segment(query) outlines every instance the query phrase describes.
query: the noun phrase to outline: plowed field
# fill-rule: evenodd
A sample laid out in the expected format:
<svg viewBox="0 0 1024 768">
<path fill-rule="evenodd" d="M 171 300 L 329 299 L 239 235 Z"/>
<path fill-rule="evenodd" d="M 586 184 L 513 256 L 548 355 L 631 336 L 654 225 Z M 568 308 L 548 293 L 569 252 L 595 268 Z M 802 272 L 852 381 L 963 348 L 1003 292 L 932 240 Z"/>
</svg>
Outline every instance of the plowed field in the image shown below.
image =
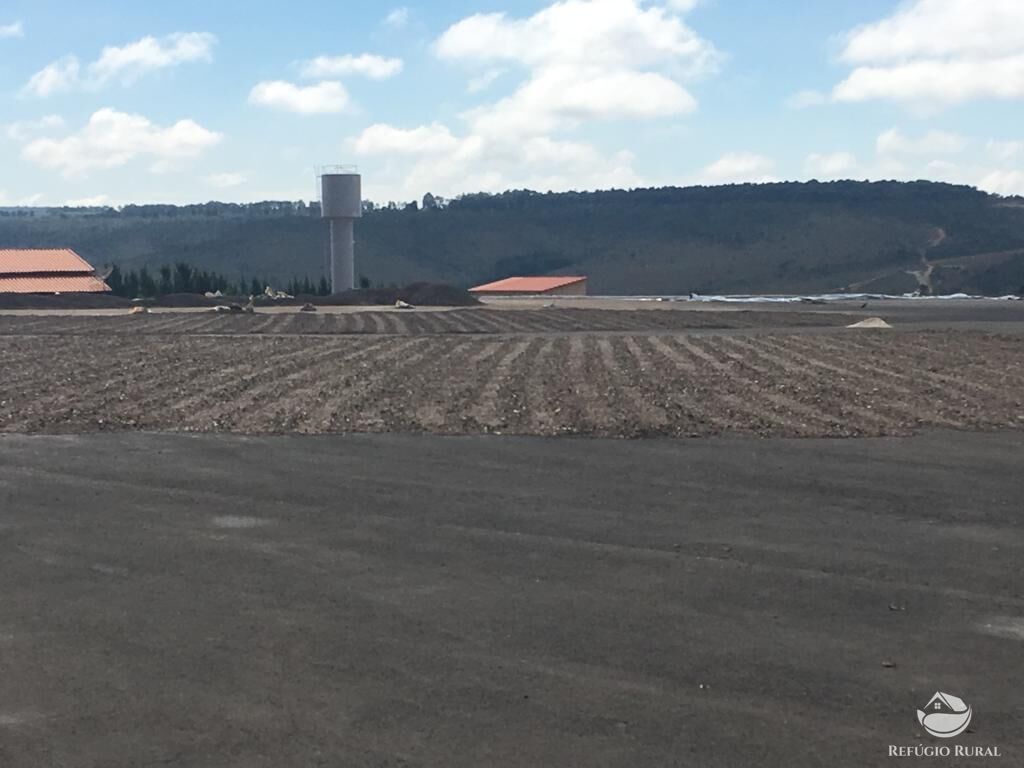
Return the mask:
<svg viewBox="0 0 1024 768">
<path fill-rule="evenodd" d="M 287 335 L 383 334 L 406 335 L 575 332 L 580 331 L 626 331 L 828 326 L 845 325 L 859 318 L 851 315 L 819 312 L 728 310 L 724 311 L 561 309 L 496 310 L 479 308 L 442 311 L 378 311 L 301 313 L 297 311 L 218 315 L 211 312 L 164 312 L 147 315 L 118 315 L 0 316 L 0 335 L 126 334 Z"/>
<path fill-rule="evenodd" d="M 874 332 L 838 330 L 812 334 L 693 335 L 665 333 L 322 336 L 269 335 L 225 337 L 179 334 L 0 335 L 0 431 L 35 432 L 142 430 L 281 432 L 411 431 L 415 432 L 694 436 L 733 433 L 785 436 L 899 435 L 924 427 L 967 429 L 1024 427 L 1024 341 L 1022 337 L 963 332 Z"/>
</svg>

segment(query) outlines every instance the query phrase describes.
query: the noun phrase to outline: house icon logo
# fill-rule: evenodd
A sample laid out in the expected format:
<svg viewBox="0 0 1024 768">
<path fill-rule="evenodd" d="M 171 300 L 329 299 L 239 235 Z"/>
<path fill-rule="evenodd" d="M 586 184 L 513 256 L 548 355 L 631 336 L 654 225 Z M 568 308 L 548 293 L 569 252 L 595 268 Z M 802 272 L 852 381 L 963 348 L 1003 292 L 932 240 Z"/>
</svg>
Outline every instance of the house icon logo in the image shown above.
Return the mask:
<svg viewBox="0 0 1024 768">
<path fill-rule="evenodd" d="M 930 735 L 940 738 L 951 738 L 959 735 L 967 728 L 971 721 L 972 715 L 972 708 L 961 699 L 948 693 L 936 692 L 923 710 L 917 710 L 917 717 L 920 724 Z"/>
</svg>

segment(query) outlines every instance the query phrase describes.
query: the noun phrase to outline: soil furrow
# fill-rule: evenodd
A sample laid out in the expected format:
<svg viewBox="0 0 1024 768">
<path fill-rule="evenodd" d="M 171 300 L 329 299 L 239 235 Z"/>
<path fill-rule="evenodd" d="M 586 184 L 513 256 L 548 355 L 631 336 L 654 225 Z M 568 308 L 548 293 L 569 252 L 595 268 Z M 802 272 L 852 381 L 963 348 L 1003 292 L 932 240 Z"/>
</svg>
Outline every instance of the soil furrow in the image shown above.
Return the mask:
<svg viewBox="0 0 1024 768">
<path fill-rule="evenodd" d="M 373 377 L 365 375 L 366 367 L 381 376 L 392 361 L 400 359 L 413 344 L 410 340 L 387 339 L 360 343 L 339 348 L 332 354 L 320 357 L 299 371 L 289 376 L 272 390 L 259 393 L 245 393 L 253 406 L 245 411 L 237 423 L 237 428 L 246 432 L 311 432 L 330 431 L 329 426 L 339 408 L 351 408 L 352 402 L 362 399 Z M 363 368 L 363 375 L 353 374 L 353 368 Z"/>
<path fill-rule="evenodd" d="M 467 331 L 475 333 L 502 333 L 506 331 L 506 327 L 500 318 L 500 311 L 481 309 L 476 309 L 462 313 L 461 319 L 465 321 L 466 325 Z"/>
<path fill-rule="evenodd" d="M 498 361 L 490 368 L 489 375 L 482 381 L 478 398 L 469 408 L 467 423 L 475 424 L 484 432 L 505 430 L 510 421 L 510 416 L 501 399 L 501 393 L 512 372 L 519 364 L 520 359 L 525 355 L 531 340 L 517 339 L 505 341 L 500 352 L 493 357 Z"/>
<path fill-rule="evenodd" d="M 731 428 L 732 421 L 708 407 L 716 401 L 706 379 L 700 372 L 701 364 L 696 357 L 658 337 L 636 337 L 643 341 L 643 366 L 648 372 L 649 386 L 653 387 L 653 398 L 670 414 L 674 434 L 718 434 Z"/>
<path fill-rule="evenodd" d="M 617 427 L 627 436 L 635 437 L 647 434 L 657 434 L 675 419 L 663 399 L 657 396 L 656 383 L 652 375 L 653 367 L 647 351 L 640 348 L 635 339 L 619 337 L 606 338 L 598 337 L 596 343 L 597 350 L 603 368 L 608 371 L 611 385 L 607 391 L 609 398 L 609 408 L 618 416 Z"/>
<path fill-rule="evenodd" d="M 602 425 L 612 424 L 616 419 L 609 405 L 609 390 L 611 386 L 606 368 L 600 364 L 600 354 L 592 337 L 580 336 L 566 337 L 568 350 L 564 353 L 569 381 L 573 394 L 566 407 L 569 426 L 575 425 L 573 431 L 585 434 L 600 434 Z"/>
<path fill-rule="evenodd" d="M 500 345 L 494 340 L 481 341 L 464 338 L 454 342 L 448 350 L 432 357 L 410 376 L 408 388 L 413 393 L 407 410 L 412 427 L 417 431 L 442 432 L 460 432 L 463 411 L 460 405 L 475 396 L 477 371 L 476 366 L 484 364 Z"/>
<path fill-rule="evenodd" d="M 407 383 L 409 376 L 425 359 L 442 354 L 445 345 L 435 339 L 421 336 L 390 340 L 386 346 L 380 348 L 380 353 L 360 361 L 357 371 L 352 376 L 354 397 L 344 402 L 345 411 L 335 410 L 328 422 L 328 431 L 390 431 L 388 425 L 395 422 L 404 423 L 406 405 L 412 392 Z"/>
<path fill-rule="evenodd" d="M 700 361 L 700 368 L 713 379 L 714 385 L 709 388 L 709 396 L 722 402 L 722 409 L 733 419 L 733 429 L 742 429 L 745 424 L 752 431 L 763 433 L 774 432 L 796 436 L 813 432 L 803 417 L 794 412 L 792 400 L 779 395 L 770 396 L 765 389 L 743 372 L 736 363 L 722 361 L 696 343 L 696 339 L 680 336 L 672 339 L 670 344 L 683 348 Z"/>
<path fill-rule="evenodd" d="M 30 318 L 18 325 L 42 334 L 0 337 L 0 430 L 28 432 L 94 431 L 111 429 L 276 431 L 391 430 L 628 436 L 655 435 L 689 436 L 736 432 L 785 436 L 895 435 L 927 427 L 969 429 L 1024 428 L 1024 338 L 973 332 L 927 332 L 718 335 L 614 332 L 582 335 L 569 331 L 530 333 L 529 328 L 575 327 L 578 322 L 598 322 L 586 311 L 540 310 L 507 318 L 519 310 L 467 309 L 440 314 L 368 312 L 335 315 L 217 316 L 204 313 L 112 317 Z M 608 323 L 622 328 L 641 316 L 608 314 Z M 354 336 L 358 318 L 365 330 L 387 330 L 393 333 Z M 481 335 L 466 337 L 466 325 Z M 153 333 L 169 326 L 178 332 Z"/>
<path fill-rule="evenodd" d="M 753 339 L 743 339 L 734 336 L 717 338 L 724 351 L 733 349 L 752 365 L 751 358 L 757 361 L 757 370 L 769 380 L 779 380 L 781 385 L 797 392 L 801 401 L 811 397 L 817 403 L 830 402 L 826 412 L 835 416 L 837 426 L 841 429 L 846 425 L 859 421 L 872 426 L 876 434 L 895 428 L 903 429 L 902 420 L 884 414 L 860 404 L 861 392 L 857 386 L 851 385 L 852 377 L 828 378 L 807 375 L 806 367 L 788 362 L 784 356 L 772 355 Z"/>
<path fill-rule="evenodd" d="M 388 327 L 384 320 L 384 313 L 380 312 L 369 312 L 365 315 L 368 322 L 368 327 L 372 328 L 371 333 L 384 334 L 388 332 Z"/>
<path fill-rule="evenodd" d="M 395 368 L 389 367 L 394 360 L 399 366 L 414 365 L 422 358 L 415 351 L 426 344 L 424 339 L 407 338 L 382 341 L 368 341 L 360 351 L 344 359 L 344 369 L 337 371 L 324 371 L 316 385 L 307 389 L 306 401 L 317 404 L 291 417 L 292 427 L 295 431 L 311 433 L 336 431 L 341 428 L 352 429 L 352 420 L 365 408 L 364 404 L 371 398 L 375 383 L 394 373 Z M 284 429 L 287 425 L 279 422 L 279 428 Z"/>
<path fill-rule="evenodd" d="M 267 359 L 250 359 L 227 375 L 217 375 L 214 380 L 200 382 L 191 395 L 173 403 L 169 411 L 176 416 L 178 428 L 217 429 L 230 429 L 232 425 L 245 415 L 245 411 L 278 392 L 287 390 L 295 381 L 299 380 L 324 359 L 348 352 L 356 352 L 358 343 L 348 339 L 332 339 L 315 345 L 301 344 L 291 352 Z"/>
<path fill-rule="evenodd" d="M 963 426 L 963 420 L 947 418 L 934 407 L 921 407 L 922 404 L 932 404 L 943 398 L 943 392 L 932 388 L 926 390 L 913 384 L 906 386 L 904 377 L 893 371 L 869 365 L 863 365 L 855 360 L 840 358 L 844 365 L 831 364 L 816 355 L 828 354 L 827 341 L 820 341 L 817 347 L 804 347 L 806 354 L 793 343 L 797 337 L 760 337 L 759 342 L 783 358 L 842 377 L 864 381 L 862 393 L 864 407 L 887 414 L 897 422 L 908 426 L 926 424 L 955 428 Z"/>
<path fill-rule="evenodd" d="M 170 375 L 160 376 L 152 375 L 140 379 L 128 400 L 134 413 L 142 413 L 144 419 L 151 414 L 161 414 L 167 407 L 186 414 L 202 407 L 212 399 L 231 397 L 231 393 L 267 374 L 261 369 L 254 370 L 254 361 L 273 360 L 276 366 L 286 365 L 293 359 L 303 360 L 312 351 L 305 345 L 296 346 L 294 340 L 283 337 L 245 337 L 243 343 L 232 347 L 230 355 L 223 355 L 215 341 L 201 339 L 192 347 L 191 365 L 183 365 Z"/>
<path fill-rule="evenodd" d="M 809 425 L 819 425 L 806 430 L 811 434 L 819 434 L 823 431 L 829 434 L 841 434 L 849 419 L 833 408 L 836 397 L 823 397 L 821 392 L 806 386 L 806 376 L 773 378 L 768 368 L 749 361 L 749 356 L 730 346 L 728 337 L 692 338 L 691 343 L 713 356 L 717 354 L 723 356 L 714 358 L 727 370 L 732 369 L 738 373 L 744 369 L 749 372 L 737 378 L 754 397 L 768 402 L 773 413 L 789 414 Z"/>
<path fill-rule="evenodd" d="M 927 350 L 914 349 L 913 345 L 906 349 L 898 359 L 894 360 L 891 356 L 883 357 L 868 344 L 859 349 L 846 346 L 843 339 L 838 339 L 838 344 L 833 343 L 832 351 L 839 349 L 848 351 L 840 358 L 876 380 L 881 376 L 902 382 L 907 388 L 920 388 L 921 382 L 928 382 L 927 391 L 934 396 L 953 403 L 966 401 L 972 398 L 964 389 L 979 389 L 969 384 L 964 388 L 956 377 L 945 375 L 928 369 L 935 359 L 929 355 Z M 798 337 L 792 337 L 789 341 L 790 347 L 805 354 L 813 354 L 815 347 L 804 343 Z M 887 367 L 875 364 L 872 359 L 886 359 L 895 364 Z"/>
</svg>

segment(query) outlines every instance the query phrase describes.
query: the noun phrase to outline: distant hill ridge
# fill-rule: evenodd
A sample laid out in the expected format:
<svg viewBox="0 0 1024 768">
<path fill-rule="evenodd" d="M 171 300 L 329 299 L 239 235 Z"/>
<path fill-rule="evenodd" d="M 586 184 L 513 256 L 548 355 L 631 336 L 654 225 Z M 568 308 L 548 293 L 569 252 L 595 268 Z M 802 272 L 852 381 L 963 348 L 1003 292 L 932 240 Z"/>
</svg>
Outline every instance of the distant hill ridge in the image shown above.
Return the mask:
<svg viewBox="0 0 1024 768">
<path fill-rule="evenodd" d="M 470 194 L 445 203 L 428 196 L 425 208 L 417 204 L 368 207 L 357 228 L 359 272 L 375 284 L 427 281 L 466 286 L 516 274 L 587 274 L 592 292 L 622 294 L 710 292 L 818 292 L 848 288 L 895 292 L 913 290 L 926 258 L 935 291 L 1002 294 L 1024 287 L 1024 199 L 993 196 L 970 187 L 928 182 L 865 182 L 843 181 L 557 193 L 512 191 L 496 195 Z M 95 264 L 116 263 L 123 267 L 156 266 L 181 261 L 230 275 L 266 275 L 283 282 L 294 276 L 320 277 L 326 266 L 327 233 L 316 204 L 275 201 L 246 205 L 226 204 L 131 206 L 120 209 L 0 209 L 0 247 L 72 247 Z M 946 235 L 933 247 L 939 229 Z"/>
</svg>

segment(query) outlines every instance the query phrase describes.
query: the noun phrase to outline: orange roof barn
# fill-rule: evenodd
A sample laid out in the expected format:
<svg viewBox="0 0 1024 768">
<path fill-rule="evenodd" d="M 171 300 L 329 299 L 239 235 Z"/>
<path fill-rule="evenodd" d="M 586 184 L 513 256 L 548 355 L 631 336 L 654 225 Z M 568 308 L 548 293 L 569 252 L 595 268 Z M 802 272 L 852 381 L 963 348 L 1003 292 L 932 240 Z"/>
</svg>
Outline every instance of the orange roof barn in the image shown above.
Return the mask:
<svg viewBox="0 0 1024 768">
<path fill-rule="evenodd" d="M 110 287 L 96 275 L 95 269 L 79 255 L 70 249 L 0 249 L 0 293 L 32 294 L 81 293 L 101 293 L 111 291 Z"/>
<path fill-rule="evenodd" d="M 472 288 L 470 292 L 475 294 L 494 295 L 551 294 L 572 295 L 585 295 L 587 278 L 583 276 L 528 276 L 526 277 L 512 277 Z"/>
</svg>

